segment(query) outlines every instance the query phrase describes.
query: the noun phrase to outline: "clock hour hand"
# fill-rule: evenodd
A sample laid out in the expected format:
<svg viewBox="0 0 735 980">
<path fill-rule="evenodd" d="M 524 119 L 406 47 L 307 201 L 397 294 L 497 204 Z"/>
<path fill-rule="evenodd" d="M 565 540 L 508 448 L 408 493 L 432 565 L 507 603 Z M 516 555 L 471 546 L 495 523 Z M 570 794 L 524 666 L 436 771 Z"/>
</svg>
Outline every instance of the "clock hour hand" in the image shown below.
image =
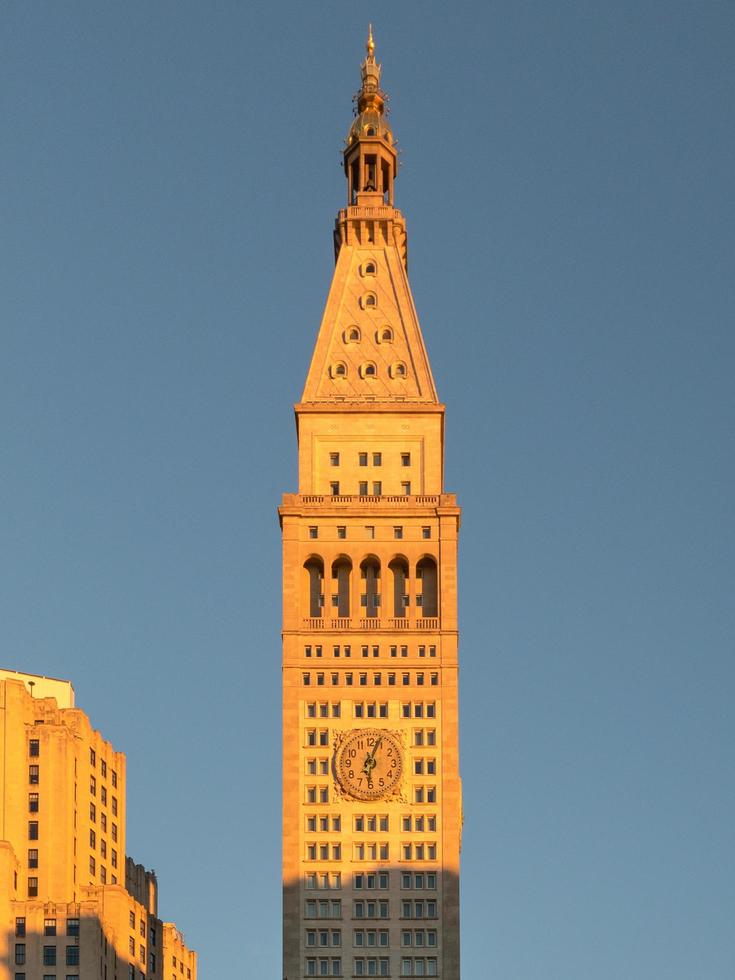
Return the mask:
<svg viewBox="0 0 735 980">
<path fill-rule="evenodd" d="M 374 767 L 375 769 L 376 763 L 374 757 L 376 752 L 382 741 L 382 736 L 379 736 L 372 750 L 366 758 L 363 768 L 363 770 L 369 778 Z"/>
</svg>

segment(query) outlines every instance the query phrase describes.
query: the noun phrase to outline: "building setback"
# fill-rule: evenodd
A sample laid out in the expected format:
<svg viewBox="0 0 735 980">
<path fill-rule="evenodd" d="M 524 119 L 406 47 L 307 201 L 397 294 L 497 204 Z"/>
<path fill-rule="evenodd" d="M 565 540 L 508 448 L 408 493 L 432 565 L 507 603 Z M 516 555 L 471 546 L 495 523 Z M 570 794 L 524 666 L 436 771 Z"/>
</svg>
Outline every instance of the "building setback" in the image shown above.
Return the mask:
<svg viewBox="0 0 735 980">
<path fill-rule="evenodd" d="M 338 212 L 334 235 L 336 266 L 302 398 L 296 406 L 299 493 L 284 495 L 280 511 L 283 552 L 283 980 L 319 976 L 431 976 L 459 980 L 459 870 L 461 835 L 461 790 L 458 755 L 457 643 L 457 544 L 460 514 L 454 494 L 444 493 L 444 406 L 439 402 L 408 282 L 406 226 L 393 201 L 398 162 L 371 32 L 361 70 L 362 84 L 344 153 L 348 205 Z"/>
<path fill-rule="evenodd" d="M 75 707 L 71 682 L 0 670 L 0 980 L 197 980 L 197 960 L 174 925 L 158 918 L 156 876 L 126 856 L 126 760 L 91 725 L 86 713 Z"/>
</svg>

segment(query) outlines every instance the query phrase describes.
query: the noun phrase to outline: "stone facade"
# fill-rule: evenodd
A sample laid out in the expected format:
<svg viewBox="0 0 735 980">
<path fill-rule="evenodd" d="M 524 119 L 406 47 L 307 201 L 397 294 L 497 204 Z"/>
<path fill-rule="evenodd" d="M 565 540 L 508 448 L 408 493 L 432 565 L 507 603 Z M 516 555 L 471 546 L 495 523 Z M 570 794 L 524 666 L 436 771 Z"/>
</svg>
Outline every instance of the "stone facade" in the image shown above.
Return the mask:
<svg viewBox="0 0 735 980">
<path fill-rule="evenodd" d="M 343 152 L 349 204 L 338 215 L 335 230 L 336 268 L 301 401 L 296 405 L 299 463 L 299 493 L 285 494 L 280 508 L 283 548 L 283 980 L 312 976 L 436 976 L 459 979 L 459 867 L 462 817 L 458 751 L 457 643 L 457 540 L 461 514 L 453 494 L 444 493 L 444 407 L 438 399 L 407 278 L 405 221 L 392 202 L 398 163 L 370 36 L 354 121 Z"/>
<path fill-rule="evenodd" d="M 174 926 L 158 919 L 156 876 L 126 856 L 126 760 L 91 725 L 85 713 L 75 707 L 71 683 L 3 670 L 0 674 L 0 980 L 41 980 L 45 977 L 96 980 L 197 980 L 196 954 L 186 948 Z"/>
</svg>

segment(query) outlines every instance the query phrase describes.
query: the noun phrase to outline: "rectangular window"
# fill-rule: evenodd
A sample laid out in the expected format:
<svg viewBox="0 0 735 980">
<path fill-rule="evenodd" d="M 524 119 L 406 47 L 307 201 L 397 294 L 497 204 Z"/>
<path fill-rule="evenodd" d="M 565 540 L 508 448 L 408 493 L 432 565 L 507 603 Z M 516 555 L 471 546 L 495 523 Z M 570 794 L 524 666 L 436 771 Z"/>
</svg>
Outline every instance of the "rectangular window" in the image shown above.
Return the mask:
<svg viewBox="0 0 735 980">
<path fill-rule="evenodd" d="M 28 798 L 29 802 L 28 808 L 30 813 L 37 813 L 39 809 L 39 793 L 30 793 Z"/>
<path fill-rule="evenodd" d="M 117 773 L 114 769 L 111 772 L 111 780 L 113 788 L 117 788 Z"/>
<path fill-rule="evenodd" d="M 401 453 L 401 462 L 402 466 L 407 467 L 411 465 L 411 456 L 410 452 Z"/>
<path fill-rule="evenodd" d="M 27 889 L 29 898 L 38 896 L 38 877 L 28 877 L 28 885 Z"/>
<path fill-rule="evenodd" d="M 79 965 L 80 960 L 79 951 L 79 945 L 66 945 L 66 965 Z"/>
<path fill-rule="evenodd" d="M 73 917 L 71 918 L 67 918 L 66 923 L 66 932 L 67 936 L 72 936 L 79 937 L 79 929 L 80 923 L 78 917 Z"/>
<path fill-rule="evenodd" d="M 382 483 L 379 481 L 373 481 L 373 496 L 382 496 Z"/>
<path fill-rule="evenodd" d="M 401 485 L 402 489 L 402 494 L 407 496 L 411 494 L 411 485 L 410 481 L 402 481 Z"/>
<path fill-rule="evenodd" d="M 337 526 L 337 535 L 338 539 L 342 539 L 342 540 L 346 539 L 346 530 L 347 532 L 346 526 Z"/>
<path fill-rule="evenodd" d="M 40 780 L 39 771 L 39 765 L 29 765 L 29 783 L 33 785 L 38 785 Z"/>
<path fill-rule="evenodd" d="M 330 481 L 330 492 L 332 496 L 337 496 L 340 492 L 340 485 L 338 481 Z"/>
<path fill-rule="evenodd" d="M 34 869 L 38 868 L 38 849 L 28 849 L 28 865 L 29 869 Z"/>
<path fill-rule="evenodd" d="M 359 466 L 368 466 L 368 456 L 367 452 L 359 452 Z"/>
<path fill-rule="evenodd" d="M 431 539 L 431 526 L 422 526 L 422 539 Z"/>
<path fill-rule="evenodd" d="M 38 840 L 39 834 L 38 830 L 39 826 L 38 821 L 29 821 L 28 826 L 28 838 L 31 840 Z"/>
<path fill-rule="evenodd" d="M 57 959 L 56 945 L 44 945 L 43 950 L 42 959 L 43 965 L 56 965 Z"/>
<path fill-rule="evenodd" d="M 26 921 L 25 917 L 17 917 L 15 920 L 15 937 L 20 938 L 25 937 L 26 933 Z"/>
<path fill-rule="evenodd" d="M 40 753 L 40 741 L 37 739 L 30 739 L 29 742 L 29 756 L 34 757 L 38 757 Z"/>
<path fill-rule="evenodd" d="M 318 539 L 318 526 L 309 526 L 309 539 Z"/>
<path fill-rule="evenodd" d="M 329 454 L 330 460 L 330 466 L 339 466 L 340 460 L 340 456 L 339 452 L 332 452 Z"/>
<path fill-rule="evenodd" d="M 26 947 L 25 943 L 15 943 L 15 964 L 20 965 L 25 964 L 26 960 Z"/>
<path fill-rule="evenodd" d="M 375 526 L 366 526 L 365 528 L 366 534 L 367 539 L 375 539 Z"/>
<path fill-rule="evenodd" d="M 94 749 L 90 747 L 90 765 L 95 768 L 96 762 L 96 754 Z"/>
<path fill-rule="evenodd" d="M 382 466 L 382 453 L 378 452 L 373 452 L 373 466 Z"/>
<path fill-rule="evenodd" d="M 368 492 L 368 481 L 359 481 L 359 496 L 367 496 Z"/>
<path fill-rule="evenodd" d="M 399 540 L 403 538 L 403 526 L 394 526 L 394 538 Z"/>
</svg>

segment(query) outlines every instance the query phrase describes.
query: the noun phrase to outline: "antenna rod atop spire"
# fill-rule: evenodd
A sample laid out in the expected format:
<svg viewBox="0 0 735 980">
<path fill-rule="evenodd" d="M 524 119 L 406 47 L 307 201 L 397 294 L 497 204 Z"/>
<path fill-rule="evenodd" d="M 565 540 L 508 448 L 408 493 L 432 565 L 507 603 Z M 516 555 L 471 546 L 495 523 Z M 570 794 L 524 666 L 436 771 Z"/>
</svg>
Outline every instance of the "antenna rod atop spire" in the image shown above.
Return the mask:
<svg viewBox="0 0 735 980">
<path fill-rule="evenodd" d="M 368 37 L 366 47 L 368 58 L 372 60 L 374 59 L 375 45 L 373 37 L 372 28 L 372 24 L 369 24 Z"/>
</svg>

